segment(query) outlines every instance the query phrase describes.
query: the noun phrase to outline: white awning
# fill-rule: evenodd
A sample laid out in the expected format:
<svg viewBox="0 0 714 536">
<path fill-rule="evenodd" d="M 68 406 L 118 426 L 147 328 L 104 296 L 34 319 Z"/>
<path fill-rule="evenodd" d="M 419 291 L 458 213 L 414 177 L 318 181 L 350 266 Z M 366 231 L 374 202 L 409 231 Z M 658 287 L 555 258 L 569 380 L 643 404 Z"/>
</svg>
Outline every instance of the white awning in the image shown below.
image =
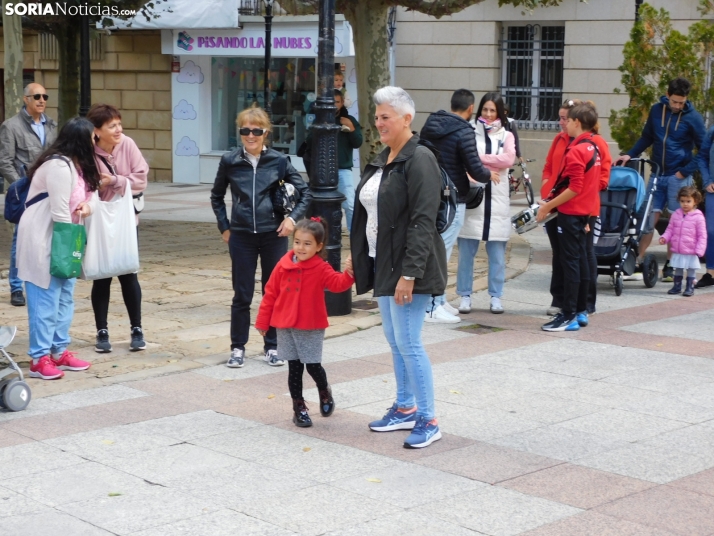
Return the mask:
<svg viewBox="0 0 714 536">
<path fill-rule="evenodd" d="M 152 29 L 196 28 L 213 29 L 239 28 L 238 8 L 240 0 L 164 0 L 159 3 L 154 1 L 154 8 L 148 10 L 157 16 L 151 16 L 149 21 L 141 12 L 126 20 L 106 18 L 112 20 L 113 24 L 103 25 L 101 20 L 96 26 L 101 29 L 135 29 L 139 30 Z"/>
</svg>

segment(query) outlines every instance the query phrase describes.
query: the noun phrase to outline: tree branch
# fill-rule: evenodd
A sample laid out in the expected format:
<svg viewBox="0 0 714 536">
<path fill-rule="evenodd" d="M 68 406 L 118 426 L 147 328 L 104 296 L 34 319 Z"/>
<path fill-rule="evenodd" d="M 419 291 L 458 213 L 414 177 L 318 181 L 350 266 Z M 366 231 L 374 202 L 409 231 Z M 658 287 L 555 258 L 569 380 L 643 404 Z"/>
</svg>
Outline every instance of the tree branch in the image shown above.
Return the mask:
<svg viewBox="0 0 714 536">
<path fill-rule="evenodd" d="M 445 15 L 456 13 L 472 5 L 479 4 L 485 0 L 386 0 L 386 4 L 404 7 L 408 9 L 439 18 Z M 561 5 L 562 0 L 499 0 L 499 6 L 507 5 L 511 5 L 515 7 L 523 7 L 526 11 L 531 11 L 539 7 L 549 7 Z M 584 2 L 588 0 L 578 0 Z"/>
</svg>

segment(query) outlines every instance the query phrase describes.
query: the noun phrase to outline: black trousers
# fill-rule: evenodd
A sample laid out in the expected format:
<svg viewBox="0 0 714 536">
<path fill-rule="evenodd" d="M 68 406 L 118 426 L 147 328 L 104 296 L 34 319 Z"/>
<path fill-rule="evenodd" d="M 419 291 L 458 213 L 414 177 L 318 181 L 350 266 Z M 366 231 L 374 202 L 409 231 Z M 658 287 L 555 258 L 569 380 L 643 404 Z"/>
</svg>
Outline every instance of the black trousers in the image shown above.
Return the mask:
<svg viewBox="0 0 714 536">
<path fill-rule="evenodd" d="M 231 349 L 237 348 L 244 349 L 249 337 L 250 321 L 250 307 L 253 298 L 255 286 L 255 279 L 258 257 L 260 257 L 262 291 L 264 295 L 266 285 L 274 268 L 282 257 L 287 251 L 288 242 L 287 237 L 279 237 L 276 231 L 270 231 L 265 233 L 231 232 L 229 242 L 229 248 L 232 264 L 232 282 L 234 293 L 231 308 Z M 264 350 L 277 349 L 277 337 L 275 327 L 270 327 L 264 338 Z"/>
<path fill-rule="evenodd" d="M 590 217 L 584 216 L 575 216 L 559 213 L 557 218 L 561 265 L 564 278 L 563 311 L 567 316 L 587 309 L 587 295 L 590 282 L 590 269 L 588 259 L 588 252 L 586 226 Z"/>
<path fill-rule="evenodd" d="M 564 278 L 563 273 L 560 256 L 561 256 L 558 229 L 558 221 L 556 217 L 546 222 L 545 227 L 552 249 L 552 272 L 550 284 L 550 292 L 552 296 L 551 306 L 561 308 L 563 307 Z"/>
<path fill-rule="evenodd" d="M 124 302 L 130 319 L 131 327 L 141 327 L 142 322 L 141 317 L 141 306 L 142 294 L 137 273 L 133 273 L 122 275 L 117 277 L 120 283 Z M 108 324 L 107 319 L 110 300 L 110 293 L 112 278 L 105 278 L 107 279 L 94 280 L 91 293 L 91 299 L 95 318 L 96 330 L 108 329 Z"/>
<path fill-rule="evenodd" d="M 589 271 L 589 280 L 586 299 L 586 308 L 588 313 L 593 313 L 596 311 L 597 283 L 598 274 L 597 269 L 597 261 L 594 248 L 594 232 L 596 216 L 591 216 L 589 219 L 590 230 L 587 234 L 587 240 L 586 244 L 587 248 L 587 256 Z"/>
</svg>

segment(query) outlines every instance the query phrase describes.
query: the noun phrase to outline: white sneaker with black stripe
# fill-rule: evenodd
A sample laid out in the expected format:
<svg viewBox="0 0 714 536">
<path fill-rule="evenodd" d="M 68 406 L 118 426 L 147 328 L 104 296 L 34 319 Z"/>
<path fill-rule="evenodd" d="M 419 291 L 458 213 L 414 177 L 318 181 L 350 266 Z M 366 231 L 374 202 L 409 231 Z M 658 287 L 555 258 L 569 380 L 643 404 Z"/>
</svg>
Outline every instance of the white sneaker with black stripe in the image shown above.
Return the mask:
<svg viewBox="0 0 714 536">
<path fill-rule="evenodd" d="M 267 363 L 271 366 L 283 366 L 286 361 L 279 359 L 277 351 L 273 349 L 268 349 L 265 354 L 265 359 Z"/>
</svg>

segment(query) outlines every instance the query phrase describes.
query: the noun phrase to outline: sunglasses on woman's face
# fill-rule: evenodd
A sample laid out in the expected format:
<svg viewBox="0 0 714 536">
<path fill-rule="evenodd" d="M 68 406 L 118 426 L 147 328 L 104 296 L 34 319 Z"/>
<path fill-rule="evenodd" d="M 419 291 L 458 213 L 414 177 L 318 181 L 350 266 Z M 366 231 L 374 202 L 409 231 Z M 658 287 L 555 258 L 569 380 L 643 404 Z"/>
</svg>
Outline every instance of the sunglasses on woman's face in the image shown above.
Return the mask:
<svg viewBox="0 0 714 536">
<path fill-rule="evenodd" d="M 265 132 L 265 129 L 256 128 L 252 129 L 246 128 L 240 128 L 238 133 L 242 136 L 247 136 L 251 134 L 251 132 L 254 136 L 258 137 L 262 136 Z"/>
<path fill-rule="evenodd" d="M 39 101 L 41 97 L 44 101 L 48 101 L 49 97 L 47 94 L 35 94 L 33 95 L 29 95 L 26 97 L 32 97 L 34 100 Z"/>
</svg>

